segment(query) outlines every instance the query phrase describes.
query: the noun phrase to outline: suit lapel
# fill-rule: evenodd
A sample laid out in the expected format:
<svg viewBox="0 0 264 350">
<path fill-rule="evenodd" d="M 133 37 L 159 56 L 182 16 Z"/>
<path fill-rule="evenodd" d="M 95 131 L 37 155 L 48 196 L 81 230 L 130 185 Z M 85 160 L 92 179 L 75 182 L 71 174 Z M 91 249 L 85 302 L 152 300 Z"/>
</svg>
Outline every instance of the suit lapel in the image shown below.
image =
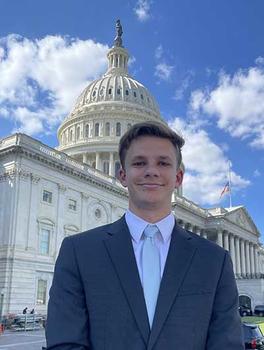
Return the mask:
<svg viewBox="0 0 264 350">
<path fill-rule="evenodd" d="M 122 287 L 126 296 L 129 305 L 137 323 L 139 329 L 146 344 L 147 345 L 150 331 L 148 320 L 147 312 L 145 304 L 144 295 L 137 267 L 129 231 L 123 216 L 120 220 L 111 225 L 108 232 L 108 236 L 104 241 L 105 245 L 120 281 Z"/>
<path fill-rule="evenodd" d="M 172 235 L 170 245 L 162 280 L 154 318 L 153 325 L 148 345 L 148 350 L 152 349 L 157 339 L 174 301 L 177 295 L 178 291 L 189 268 L 194 254 L 196 250 L 192 237 L 185 231 L 175 225 Z"/>
</svg>

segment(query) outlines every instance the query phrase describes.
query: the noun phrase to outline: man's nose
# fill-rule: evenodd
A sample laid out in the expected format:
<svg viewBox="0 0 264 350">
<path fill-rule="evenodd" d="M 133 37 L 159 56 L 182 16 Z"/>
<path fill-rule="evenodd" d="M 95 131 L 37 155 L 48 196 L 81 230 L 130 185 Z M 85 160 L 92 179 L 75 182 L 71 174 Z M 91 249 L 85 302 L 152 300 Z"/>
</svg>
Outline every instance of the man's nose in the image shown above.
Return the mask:
<svg viewBox="0 0 264 350">
<path fill-rule="evenodd" d="M 154 165 L 148 165 L 146 168 L 145 172 L 145 176 L 159 176 L 159 169 Z"/>
</svg>

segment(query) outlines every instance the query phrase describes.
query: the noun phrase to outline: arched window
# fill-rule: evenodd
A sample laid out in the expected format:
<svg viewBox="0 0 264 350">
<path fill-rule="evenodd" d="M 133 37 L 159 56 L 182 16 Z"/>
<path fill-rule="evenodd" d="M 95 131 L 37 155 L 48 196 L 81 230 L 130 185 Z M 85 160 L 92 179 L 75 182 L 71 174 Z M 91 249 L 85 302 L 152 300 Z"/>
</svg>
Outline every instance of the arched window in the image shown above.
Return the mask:
<svg viewBox="0 0 264 350">
<path fill-rule="evenodd" d="M 118 161 L 116 161 L 115 164 L 115 177 L 118 177 L 119 173 L 120 166 L 120 162 Z"/>
<path fill-rule="evenodd" d="M 105 136 L 110 136 L 110 123 L 108 122 L 106 122 L 105 127 Z"/>
<path fill-rule="evenodd" d="M 77 126 L 77 140 L 81 139 L 80 138 L 80 126 Z"/>
<path fill-rule="evenodd" d="M 117 123 L 116 124 L 116 136 L 121 136 L 121 123 L 119 122 Z"/>
<path fill-rule="evenodd" d="M 95 136 L 99 136 L 99 123 L 96 123 L 95 126 Z"/>
<path fill-rule="evenodd" d="M 89 129 L 89 124 L 86 124 L 85 129 L 85 137 L 88 138 L 89 137 L 90 129 L 89 131 L 90 127 Z"/>
<path fill-rule="evenodd" d="M 103 164 L 103 172 L 108 175 L 109 173 L 109 161 L 104 161 Z"/>
</svg>

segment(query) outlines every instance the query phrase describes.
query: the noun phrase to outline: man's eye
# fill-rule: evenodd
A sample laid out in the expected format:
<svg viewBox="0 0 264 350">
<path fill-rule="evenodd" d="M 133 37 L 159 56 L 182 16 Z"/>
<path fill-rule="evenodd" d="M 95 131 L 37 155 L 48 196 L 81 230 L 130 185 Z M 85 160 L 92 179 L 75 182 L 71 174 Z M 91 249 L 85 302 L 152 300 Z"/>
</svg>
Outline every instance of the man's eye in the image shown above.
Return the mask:
<svg viewBox="0 0 264 350">
<path fill-rule="evenodd" d="M 160 165 L 165 166 L 170 166 L 170 163 L 162 161 L 161 160 Z"/>
<path fill-rule="evenodd" d="M 139 162 L 134 162 L 133 165 L 136 166 L 141 166 L 145 164 L 143 161 L 137 161 Z"/>
</svg>

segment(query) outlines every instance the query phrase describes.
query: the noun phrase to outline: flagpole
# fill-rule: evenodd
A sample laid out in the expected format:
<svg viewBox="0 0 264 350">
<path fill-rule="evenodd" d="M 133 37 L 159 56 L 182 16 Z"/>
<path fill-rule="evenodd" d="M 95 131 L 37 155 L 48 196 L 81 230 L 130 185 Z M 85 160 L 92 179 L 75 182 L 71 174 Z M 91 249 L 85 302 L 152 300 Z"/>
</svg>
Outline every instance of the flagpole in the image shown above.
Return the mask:
<svg viewBox="0 0 264 350">
<path fill-rule="evenodd" d="M 231 162 L 229 159 L 228 164 L 228 174 L 229 190 L 229 199 L 230 209 L 232 206 L 232 194 L 231 179 Z"/>
</svg>

